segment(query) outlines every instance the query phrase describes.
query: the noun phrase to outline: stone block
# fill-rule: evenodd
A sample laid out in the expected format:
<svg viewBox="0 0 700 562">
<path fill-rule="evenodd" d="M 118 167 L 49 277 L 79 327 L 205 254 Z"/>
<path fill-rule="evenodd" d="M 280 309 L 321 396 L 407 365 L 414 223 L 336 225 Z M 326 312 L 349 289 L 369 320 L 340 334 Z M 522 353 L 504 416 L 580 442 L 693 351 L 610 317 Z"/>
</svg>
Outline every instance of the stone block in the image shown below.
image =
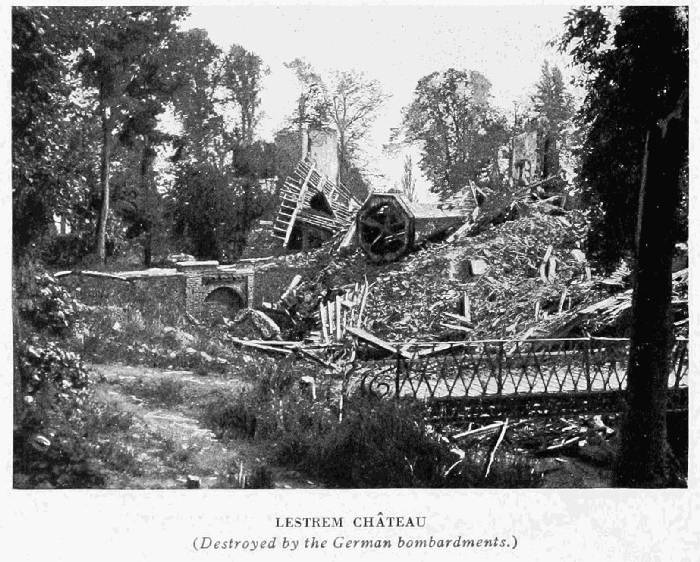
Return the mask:
<svg viewBox="0 0 700 562">
<path fill-rule="evenodd" d="M 485 274 L 488 270 L 489 266 L 487 262 L 481 259 L 473 259 L 469 261 L 469 271 L 470 275 L 475 276 L 479 276 Z"/>
</svg>

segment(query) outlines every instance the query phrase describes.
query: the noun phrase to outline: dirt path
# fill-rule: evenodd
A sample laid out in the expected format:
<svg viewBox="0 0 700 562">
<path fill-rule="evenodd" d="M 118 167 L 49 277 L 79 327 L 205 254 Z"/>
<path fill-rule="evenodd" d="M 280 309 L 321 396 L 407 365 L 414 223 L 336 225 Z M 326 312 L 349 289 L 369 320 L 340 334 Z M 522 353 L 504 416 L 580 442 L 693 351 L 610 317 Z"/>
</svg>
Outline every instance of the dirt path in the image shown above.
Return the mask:
<svg viewBox="0 0 700 562">
<path fill-rule="evenodd" d="M 113 470 L 109 473 L 108 488 L 184 488 L 196 480 L 201 488 L 241 488 L 241 475 L 245 475 L 249 486 L 251 474 L 261 467 L 268 469 L 274 488 L 317 488 L 321 485 L 292 470 L 270 464 L 268 445 L 247 439 L 219 440 L 210 428 L 204 427 L 197 417 L 199 401 L 215 395 L 240 393 L 247 385 L 242 381 L 215 375 L 199 375 L 189 371 L 179 371 L 114 364 L 92 364 L 89 368 L 97 377 L 97 397 L 105 406 L 128 415 L 132 424 L 118 436 L 123 449 L 136 462 L 122 462 L 123 470 Z"/>
</svg>

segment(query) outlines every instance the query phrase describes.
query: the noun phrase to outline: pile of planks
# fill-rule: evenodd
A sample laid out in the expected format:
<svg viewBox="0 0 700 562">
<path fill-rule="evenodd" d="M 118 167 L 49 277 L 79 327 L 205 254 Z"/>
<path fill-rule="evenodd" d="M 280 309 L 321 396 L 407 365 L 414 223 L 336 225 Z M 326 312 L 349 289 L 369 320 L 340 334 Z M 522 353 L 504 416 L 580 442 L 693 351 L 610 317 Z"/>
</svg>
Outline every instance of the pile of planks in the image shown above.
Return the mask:
<svg viewBox="0 0 700 562">
<path fill-rule="evenodd" d="M 321 327 L 320 337 L 323 343 L 338 343 L 345 337 L 348 327 L 361 328 L 368 295 L 370 287 L 366 279 L 362 285 L 356 283 L 346 291 L 344 295 L 336 295 L 334 300 L 321 303 L 318 311 Z"/>
<path fill-rule="evenodd" d="M 330 352 L 342 346 L 347 334 L 353 330 L 360 330 L 364 320 L 364 314 L 371 285 L 365 279 L 363 283 L 356 283 L 336 289 L 334 298 L 316 300 L 314 306 L 315 310 L 309 313 L 308 318 L 314 321 L 319 328 L 310 332 L 308 338 L 302 341 L 291 340 L 283 341 L 273 341 L 233 339 L 234 343 L 244 346 L 286 355 L 295 353 L 310 354 L 305 352 Z M 303 286 L 300 276 L 296 276 L 280 299 L 277 309 L 281 308 L 287 303 L 306 300 L 295 293 Z"/>
</svg>

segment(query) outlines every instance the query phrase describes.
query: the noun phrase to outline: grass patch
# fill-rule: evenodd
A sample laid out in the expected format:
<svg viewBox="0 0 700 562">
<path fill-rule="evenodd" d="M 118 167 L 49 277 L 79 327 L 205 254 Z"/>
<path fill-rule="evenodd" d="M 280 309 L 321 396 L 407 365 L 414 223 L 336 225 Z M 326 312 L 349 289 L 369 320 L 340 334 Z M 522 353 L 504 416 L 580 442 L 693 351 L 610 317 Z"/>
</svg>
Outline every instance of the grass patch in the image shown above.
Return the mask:
<svg viewBox="0 0 700 562">
<path fill-rule="evenodd" d="M 328 398 L 313 401 L 309 393 L 297 383 L 303 372 L 280 367 L 260 378 L 250 390 L 236 396 L 221 392 L 202 405 L 200 418 L 222 438 L 246 438 L 270 441 L 275 461 L 301 470 L 332 485 L 346 488 L 451 487 L 533 487 L 541 485 L 542 475 L 529 460 L 518 455 L 501 452 L 496 456 L 487 479 L 482 478 L 487 454 L 484 450 L 467 450 L 461 462 L 425 421 L 426 413 L 422 405 L 412 401 L 375 399 L 357 394 L 346 401 L 341 422 L 337 398 L 329 381 L 319 385 L 317 395 Z"/>
<path fill-rule="evenodd" d="M 121 382 L 120 385 L 125 392 L 132 394 L 145 400 L 150 404 L 167 408 L 172 408 L 181 405 L 185 400 L 185 382 L 181 380 L 164 376 L 155 378 L 140 378 L 127 382 Z"/>
</svg>

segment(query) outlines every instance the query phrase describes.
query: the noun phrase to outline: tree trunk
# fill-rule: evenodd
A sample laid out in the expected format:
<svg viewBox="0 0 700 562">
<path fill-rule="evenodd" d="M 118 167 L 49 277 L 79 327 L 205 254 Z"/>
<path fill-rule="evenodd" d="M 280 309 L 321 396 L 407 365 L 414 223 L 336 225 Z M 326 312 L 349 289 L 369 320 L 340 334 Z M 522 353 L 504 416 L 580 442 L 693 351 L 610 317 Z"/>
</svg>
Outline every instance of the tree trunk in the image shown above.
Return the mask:
<svg viewBox="0 0 700 562">
<path fill-rule="evenodd" d="M 343 183 L 346 179 L 346 161 L 347 157 L 346 152 L 345 133 L 343 129 L 339 128 L 338 167 L 337 177 L 335 179 L 335 183 Z"/>
<path fill-rule="evenodd" d="M 100 176 L 102 193 L 102 203 L 98 229 L 97 250 L 98 258 L 103 265 L 106 260 L 106 236 L 110 199 L 110 173 L 111 139 L 109 123 L 110 119 L 109 112 L 109 108 L 103 101 L 101 111 L 102 139 L 101 170 Z"/>
<path fill-rule="evenodd" d="M 622 428 L 620 457 L 616 471 L 616 485 L 628 487 L 667 487 L 671 482 L 669 449 L 666 437 L 666 397 L 670 352 L 673 336 L 671 319 L 672 259 L 673 245 L 672 226 L 679 197 L 679 175 L 685 158 L 687 143 L 687 121 L 674 111 L 659 127 L 654 127 L 647 135 L 640 192 L 637 231 L 637 255 L 632 306 L 633 317 L 627 380 L 627 400 L 628 408 Z"/>
<path fill-rule="evenodd" d="M 152 246 L 155 212 L 155 201 L 151 189 L 149 178 L 150 165 L 152 160 L 152 150 L 150 144 L 150 139 L 148 135 L 144 135 L 144 142 L 140 170 L 140 176 L 141 188 L 144 198 L 146 224 L 145 225 L 146 230 L 143 244 L 144 258 L 144 267 L 150 267 L 152 260 Z"/>
</svg>

